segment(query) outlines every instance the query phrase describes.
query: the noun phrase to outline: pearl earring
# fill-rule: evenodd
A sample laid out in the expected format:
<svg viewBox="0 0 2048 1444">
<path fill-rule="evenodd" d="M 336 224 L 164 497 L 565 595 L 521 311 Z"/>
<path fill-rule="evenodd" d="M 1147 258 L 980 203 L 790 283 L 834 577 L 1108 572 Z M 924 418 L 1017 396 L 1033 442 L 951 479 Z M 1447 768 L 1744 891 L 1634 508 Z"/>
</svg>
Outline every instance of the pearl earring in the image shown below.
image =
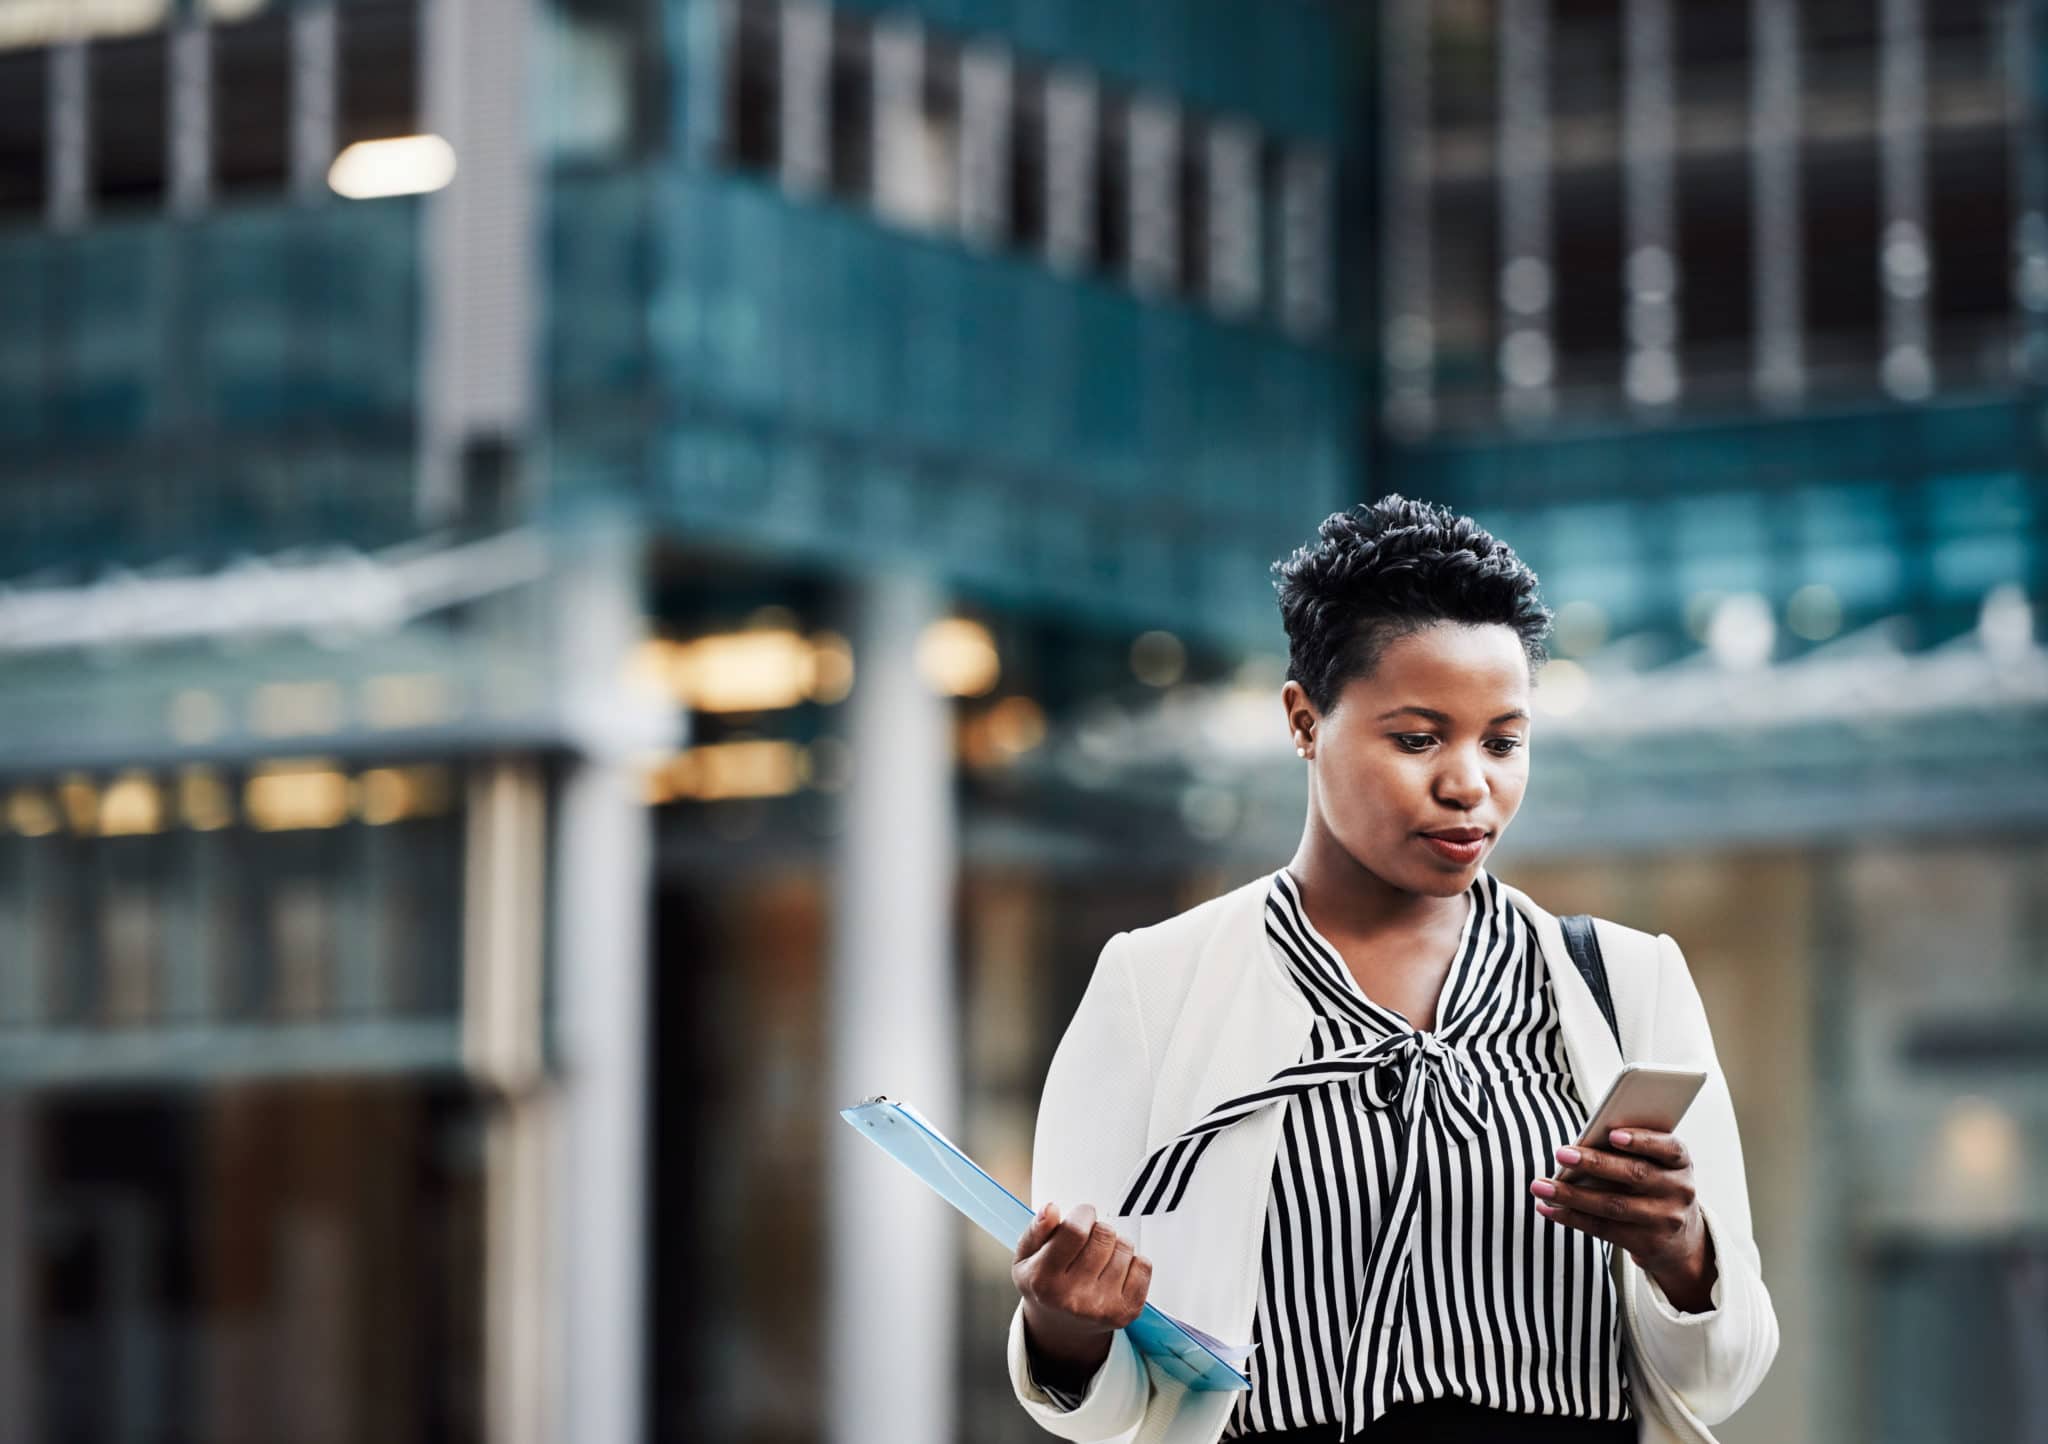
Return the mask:
<svg viewBox="0 0 2048 1444">
<path fill-rule="evenodd" d="M 1297 746 L 1296 751 L 1298 757 L 1306 758 L 1307 754 L 1305 747 Z"/>
</svg>

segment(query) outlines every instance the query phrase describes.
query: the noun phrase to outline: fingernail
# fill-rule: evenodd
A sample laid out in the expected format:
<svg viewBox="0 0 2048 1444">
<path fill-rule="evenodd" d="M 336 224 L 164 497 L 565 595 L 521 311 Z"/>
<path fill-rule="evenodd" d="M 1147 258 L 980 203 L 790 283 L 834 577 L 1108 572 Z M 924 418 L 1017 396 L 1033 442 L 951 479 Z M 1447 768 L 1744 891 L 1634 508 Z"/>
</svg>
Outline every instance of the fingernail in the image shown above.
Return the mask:
<svg viewBox="0 0 2048 1444">
<path fill-rule="evenodd" d="M 1538 1202 L 1535 1206 L 1538 1212 L 1547 1218 L 1555 1218 L 1558 1212 L 1556 1208 Z"/>
<path fill-rule="evenodd" d="M 1610 1140 L 1617 1145 L 1625 1147 L 1630 1143 L 1632 1135 L 1626 1130 L 1614 1130 L 1610 1132 Z"/>
<path fill-rule="evenodd" d="M 1581 1155 L 1579 1148 L 1571 1146 L 1561 1146 L 1556 1151 L 1556 1156 L 1559 1161 L 1567 1165 L 1576 1164 L 1580 1161 Z"/>
<path fill-rule="evenodd" d="M 1552 1197 L 1555 1192 L 1555 1187 L 1548 1179 L 1538 1179 L 1531 1183 L 1531 1191 L 1538 1196 L 1544 1198 Z"/>
</svg>

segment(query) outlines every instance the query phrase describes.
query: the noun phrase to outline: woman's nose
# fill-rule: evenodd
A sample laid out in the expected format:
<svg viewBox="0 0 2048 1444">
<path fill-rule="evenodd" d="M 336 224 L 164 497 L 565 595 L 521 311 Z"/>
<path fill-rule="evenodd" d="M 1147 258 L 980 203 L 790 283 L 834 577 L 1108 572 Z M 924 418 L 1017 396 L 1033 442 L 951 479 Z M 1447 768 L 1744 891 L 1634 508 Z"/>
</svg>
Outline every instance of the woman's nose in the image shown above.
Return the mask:
<svg viewBox="0 0 2048 1444">
<path fill-rule="evenodd" d="M 1439 793 L 1446 799 L 1470 806 L 1475 805 L 1484 799 L 1487 788 L 1484 771 L 1475 759 L 1455 757 L 1448 760 L 1438 780 Z"/>
</svg>

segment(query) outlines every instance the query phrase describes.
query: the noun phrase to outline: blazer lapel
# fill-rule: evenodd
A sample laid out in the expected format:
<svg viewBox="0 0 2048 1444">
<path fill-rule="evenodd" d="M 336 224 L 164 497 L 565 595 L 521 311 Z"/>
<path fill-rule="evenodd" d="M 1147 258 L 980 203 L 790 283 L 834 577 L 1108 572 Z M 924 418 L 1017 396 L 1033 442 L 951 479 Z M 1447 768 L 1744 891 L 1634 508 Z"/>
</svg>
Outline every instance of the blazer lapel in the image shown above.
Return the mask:
<svg viewBox="0 0 2048 1444">
<path fill-rule="evenodd" d="M 1160 1057 L 1148 1130 L 1147 1157 L 1205 1116 L 1215 1105 L 1260 1087 L 1301 1055 L 1311 1021 L 1308 1008 L 1269 957 L 1264 923 L 1267 876 L 1225 897 L 1213 925 L 1180 943 L 1196 951 L 1189 989 Z M 1257 1294 L 1263 1227 L 1282 1114 L 1267 1109 L 1221 1132 L 1195 1169 L 1179 1208 L 1131 1221 L 1137 1246 L 1154 1261 L 1153 1301 L 1172 1315 L 1233 1342 L 1248 1341 Z"/>
<path fill-rule="evenodd" d="M 1188 994 L 1158 1070 L 1147 1144 L 1147 1156 L 1191 1126 L 1217 1104 L 1257 1088 L 1299 1058 L 1311 1021 L 1308 1006 L 1273 966 L 1265 933 L 1265 902 L 1271 876 L 1250 883 L 1223 899 L 1224 913 L 1202 939 Z"/>
<path fill-rule="evenodd" d="M 1572 960 L 1557 918 L 1510 884 L 1500 883 L 1507 897 L 1532 926 L 1551 982 L 1559 1011 L 1567 1059 L 1584 1107 L 1590 1110 L 1596 1106 L 1619 1071 L 1623 1061 L 1610 1029 L 1582 974 Z"/>
</svg>

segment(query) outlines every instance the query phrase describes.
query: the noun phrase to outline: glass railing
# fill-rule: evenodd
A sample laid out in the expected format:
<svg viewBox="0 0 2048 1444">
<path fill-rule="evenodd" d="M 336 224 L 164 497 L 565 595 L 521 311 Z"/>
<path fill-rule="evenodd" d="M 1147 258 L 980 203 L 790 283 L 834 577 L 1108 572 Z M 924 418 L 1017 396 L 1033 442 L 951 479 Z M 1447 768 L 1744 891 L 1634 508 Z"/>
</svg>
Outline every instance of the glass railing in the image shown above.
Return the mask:
<svg viewBox="0 0 2048 1444">
<path fill-rule="evenodd" d="M 411 508 L 411 439 L 418 386 L 422 279 L 417 202 L 398 200 L 303 207 L 280 205 L 228 208 L 195 221 L 111 220 L 70 235 L 26 228 L 0 234 L 0 564 L 38 564 L 72 557 L 154 557 L 190 544 L 267 547 L 388 531 L 388 507 Z"/>
<path fill-rule="evenodd" d="M 567 178 L 557 187 L 551 248 L 551 376 L 561 425 L 645 403 L 705 409 L 1081 486 L 1109 497 L 1165 496 L 1197 513 L 1236 508 L 1330 478 L 1331 457 L 1348 442 L 1346 373 L 1337 355 L 1177 304 L 1149 304 L 1109 284 L 1058 276 L 1029 261 L 979 253 L 890 231 L 854 213 L 795 203 L 752 181 L 674 174 Z"/>
</svg>

